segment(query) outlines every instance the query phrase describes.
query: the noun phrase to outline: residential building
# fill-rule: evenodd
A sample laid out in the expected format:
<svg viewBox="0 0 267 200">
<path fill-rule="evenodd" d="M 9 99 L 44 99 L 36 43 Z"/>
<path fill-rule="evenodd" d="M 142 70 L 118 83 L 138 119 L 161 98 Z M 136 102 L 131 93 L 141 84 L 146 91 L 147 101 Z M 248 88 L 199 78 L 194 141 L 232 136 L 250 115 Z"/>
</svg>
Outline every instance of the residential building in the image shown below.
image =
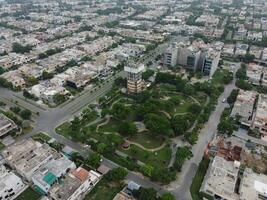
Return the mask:
<svg viewBox="0 0 267 200">
<path fill-rule="evenodd" d="M 145 67 L 143 64 L 139 65 L 136 65 L 132 63 L 130 63 L 124 67 L 124 71 L 128 72 L 127 73 L 127 89 L 129 93 L 138 93 L 142 91 L 144 86 L 144 83 L 142 79 L 142 72 L 144 71 Z"/>
<path fill-rule="evenodd" d="M 262 136 L 262 139 L 267 141 L 267 95 L 263 94 L 259 94 L 258 99 L 258 101 L 256 110 L 251 129 L 258 129 L 260 132 Z"/>
<path fill-rule="evenodd" d="M 224 44 L 222 55 L 225 57 L 233 57 L 235 53 L 235 46 L 232 44 L 226 44 L 225 46 Z"/>
<path fill-rule="evenodd" d="M 14 121 L 13 121 L 4 115 L 5 114 L 0 113 L 0 137 L 17 128 L 17 126 Z"/>
<path fill-rule="evenodd" d="M 248 51 L 249 45 L 245 44 L 241 44 L 240 43 L 236 44 L 235 56 L 241 56 L 242 57 L 246 55 Z"/>
<path fill-rule="evenodd" d="M 127 186 L 124 187 L 123 190 L 116 194 L 116 196 L 112 199 L 115 200 L 136 200 L 136 199 L 133 194 L 135 190 L 136 191 L 140 189 L 140 185 L 139 185 L 132 181 L 130 181 Z"/>
<path fill-rule="evenodd" d="M 249 91 L 239 90 L 238 97 L 237 95 L 236 101 L 232 110 L 231 115 L 232 116 L 236 116 L 240 117 L 240 122 L 243 126 L 248 127 L 250 127 L 252 122 L 254 105 L 257 97 L 257 93 L 253 91 Z"/>
<path fill-rule="evenodd" d="M 247 68 L 247 70 L 246 74 L 248 78 L 248 81 L 254 85 L 260 85 L 261 79 L 262 78 L 263 66 L 253 63 L 250 63 Z"/>
<path fill-rule="evenodd" d="M 29 139 L 25 140 L 22 140 L 13 144 L 12 145 L 7 147 L 2 153 L 7 163 L 14 169 L 22 176 L 26 178 L 29 181 L 31 181 L 32 177 L 36 171 L 54 157 L 58 155 L 58 153 L 47 144 L 46 143 L 42 144 L 33 140 L 34 139 Z"/>
<path fill-rule="evenodd" d="M 58 181 L 60 177 L 64 176 L 69 170 L 77 168 L 76 167 L 76 165 L 65 156 L 61 154 L 59 158 L 50 160 L 43 166 L 35 172 L 32 178 L 32 181 L 36 187 L 37 186 L 43 193 L 48 193 L 49 189 Z"/>
<path fill-rule="evenodd" d="M 240 162 L 236 161 L 228 161 L 221 157 L 217 156 L 213 158 L 213 160 L 208 169 L 201 187 L 200 191 L 205 193 L 217 199 L 232 200 L 238 200 L 238 196 L 235 192 L 235 186 L 237 181 L 239 168 L 240 166 Z"/>
<path fill-rule="evenodd" d="M 267 176 L 263 174 L 258 174 L 252 171 L 252 169 L 246 168 L 244 172 L 243 177 L 241 180 L 239 192 L 240 194 L 240 200 L 254 200 L 267 199 Z"/>
<path fill-rule="evenodd" d="M 12 172 L 6 169 L 4 165 L 0 165 L 0 199 L 3 200 L 11 200 L 15 199 L 18 195 L 26 189 L 26 186 L 20 178 Z"/>
<path fill-rule="evenodd" d="M 71 170 L 66 176 L 61 179 L 61 184 L 59 183 L 55 184 L 52 189 L 51 187 L 50 193 L 50 197 L 54 200 L 78 200 L 83 199 L 86 194 L 96 185 L 101 178 L 100 174 L 92 170 L 88 171 L 81 167 L 80 167 L 75 170 Z"/>
</svg>

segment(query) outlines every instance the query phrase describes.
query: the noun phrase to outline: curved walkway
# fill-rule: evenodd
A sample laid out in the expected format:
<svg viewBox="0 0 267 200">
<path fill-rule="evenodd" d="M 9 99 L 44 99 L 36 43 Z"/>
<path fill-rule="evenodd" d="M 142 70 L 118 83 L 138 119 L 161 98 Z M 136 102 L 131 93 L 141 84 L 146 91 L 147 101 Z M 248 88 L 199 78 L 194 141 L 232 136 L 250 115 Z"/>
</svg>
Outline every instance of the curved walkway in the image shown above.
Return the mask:
<svg viewBox="0 0 267 200">
<path fill-rule="evenodd" d="M 105 121 L 97 125 L 96 130 L 97 134 L 99 131 L 99 129 L 100 127 L 108 124 L 111 118 L 111 116 L 109 115 L 107 115 L 105 116 L 106 120 Z"/>
<path fill-rule="evenodd" d="M 187 96 L 193 100 L 193 101 L 199 105 L 201 105 L 201 104 L 195 97 L 181 93 L 181 92 L 170 91 L 160 90 L 160 92 L 168 92 L 169 93 L 182 95 Z"/>
<path fill-rule="evenodd" d="M 171 115 L 167 112 L 163 110 L 160 110 L 160 112 L 164 114 L 168 119 L 171 119 Z"/>
<path fill-rule="evenodd" d="M 136 145 L 137 146 L 144 150 L 151 152 L 155 152 L 160 150 L 164 148 L 167 144 L 166 142 L 163 142 L 162 145 L 156 148 L 152 148 L 152 149 L 147 148 L 140 144 L 135 142 L 133 142 L 129 140 L 125 140 L 127 139 L 124 140 L 130 144 Z"/>
</svg>

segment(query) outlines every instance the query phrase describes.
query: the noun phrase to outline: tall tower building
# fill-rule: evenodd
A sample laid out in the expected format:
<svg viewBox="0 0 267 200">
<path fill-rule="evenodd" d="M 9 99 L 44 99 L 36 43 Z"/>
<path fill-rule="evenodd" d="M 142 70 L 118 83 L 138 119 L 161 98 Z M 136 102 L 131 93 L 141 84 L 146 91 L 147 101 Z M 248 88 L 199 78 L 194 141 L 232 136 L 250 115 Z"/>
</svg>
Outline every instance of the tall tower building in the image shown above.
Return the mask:
<svg viewBox="0 0 267 200">
<path fill-rule="evenodd" d="M 127 89 L 128 93 L 138 93 L 142 91 L 144 86 L 144 83 L 142 79 L 142 72 L 144 71 L 145 67 L 143 64 L 139 65 L 137 65 L 133 63 L 129 63 L 124 67 L 124 71 L 127 72 Z"/>
</svg>

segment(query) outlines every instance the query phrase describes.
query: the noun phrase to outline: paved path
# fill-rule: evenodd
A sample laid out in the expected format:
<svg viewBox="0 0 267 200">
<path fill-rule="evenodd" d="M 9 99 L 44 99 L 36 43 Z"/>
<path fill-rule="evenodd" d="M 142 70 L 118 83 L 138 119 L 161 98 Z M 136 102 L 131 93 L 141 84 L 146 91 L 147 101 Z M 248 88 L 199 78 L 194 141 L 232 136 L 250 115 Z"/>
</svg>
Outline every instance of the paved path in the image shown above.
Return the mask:
<svg viewBox="0 0 267 200">
<path fill-rule="evenodd" d="M 155 152 L 160 150 L 164 148 L 167 144 L 166 142 L 163 142 L 161 146 L 154 148 L 147 148 L 142 145 L 139 143 L 134 142 L 129 140 L 124 140 L 130 144 L 136 145 L 137 146 L 144 150 L 151 152 Z"/>
</svg>

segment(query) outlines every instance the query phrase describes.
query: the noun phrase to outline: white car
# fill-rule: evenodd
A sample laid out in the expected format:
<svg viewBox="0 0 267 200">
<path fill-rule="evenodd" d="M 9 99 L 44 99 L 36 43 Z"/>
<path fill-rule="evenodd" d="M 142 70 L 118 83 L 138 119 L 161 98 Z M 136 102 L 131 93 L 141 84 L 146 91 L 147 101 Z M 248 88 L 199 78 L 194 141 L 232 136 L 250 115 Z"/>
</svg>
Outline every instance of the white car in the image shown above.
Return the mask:
<svg viewBox="0 0 267 200">
<path fill-rule="evenodd" d="M 223 97 L 222 103 L 225 103 L 226 101 L 225 97 L 224 99 Z"/>
</svg>

